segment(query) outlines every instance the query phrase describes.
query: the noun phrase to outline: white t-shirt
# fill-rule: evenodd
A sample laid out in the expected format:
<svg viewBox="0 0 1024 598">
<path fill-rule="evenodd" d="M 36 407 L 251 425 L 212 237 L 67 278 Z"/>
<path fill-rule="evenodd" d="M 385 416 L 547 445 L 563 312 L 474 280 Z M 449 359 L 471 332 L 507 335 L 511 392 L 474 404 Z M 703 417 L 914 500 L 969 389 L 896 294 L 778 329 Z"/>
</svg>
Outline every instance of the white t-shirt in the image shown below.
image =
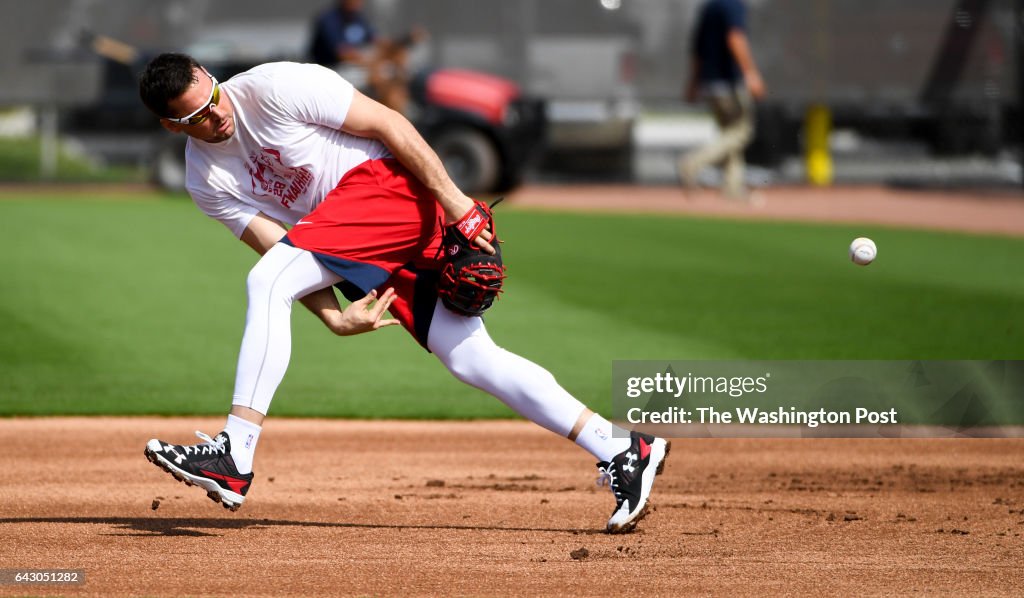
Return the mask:
<svg viewBox="0 0 1024 598">
<path fill-rule="evenodd" d="M 221 84 L 221 93 L 226 93 L 233 103 L 236 130 L 232 137 L 222 143 L 208 143 L 190 137 L 186 151 L 186 187 L 196 205 L 209 216 L 222 222 L 238 237 L 258 212 L 292 225 L 313 210 L 349 170 L 368 160 L 391 157 L 386 147 L 377 140 L 350 135 L 339 130 L 346 117 L 354 95 L 353 86 L 333 71 L 317 65 L 281 62 L 257 66 Z"/>
</svg>

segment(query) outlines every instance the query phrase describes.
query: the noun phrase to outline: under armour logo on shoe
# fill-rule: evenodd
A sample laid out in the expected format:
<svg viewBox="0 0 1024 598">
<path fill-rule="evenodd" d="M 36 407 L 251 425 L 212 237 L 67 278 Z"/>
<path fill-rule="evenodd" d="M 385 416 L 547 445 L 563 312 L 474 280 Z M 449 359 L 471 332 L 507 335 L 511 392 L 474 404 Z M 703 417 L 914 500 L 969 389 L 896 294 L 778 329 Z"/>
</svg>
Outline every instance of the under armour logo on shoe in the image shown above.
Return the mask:
<svg viewBox="0 0 1024 598">
<path fill-rule="evenodd" d="M 628 462 L 623 465 L 622 469 L 629 472 L 634 472 L 636 468 L 634 467 L 633 463 L 639 459 L 636 454 L 632 452 L 627 452 L 625 455 L 628 460 Z"/>
</svg>

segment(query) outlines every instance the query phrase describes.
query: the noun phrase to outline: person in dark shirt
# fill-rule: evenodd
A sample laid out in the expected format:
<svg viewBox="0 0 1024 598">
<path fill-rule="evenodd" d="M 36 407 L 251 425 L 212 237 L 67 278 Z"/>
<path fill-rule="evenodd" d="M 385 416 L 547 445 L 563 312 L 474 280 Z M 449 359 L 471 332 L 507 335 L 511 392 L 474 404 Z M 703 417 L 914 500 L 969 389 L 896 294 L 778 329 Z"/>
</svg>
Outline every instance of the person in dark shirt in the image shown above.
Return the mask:
<svg viewBox="0 0 1024 598">
<path fill-rule="evenodd" d="M 314 21 L 309 52 L 310 61 L 340 72 L 358 87 L 389 107 L 403 113 L 408 101 L 407 78 L 408 48 L 425 38 L 427 33 L 419 26 L 398 40 L 392 40 L 378 35 L 363 11 L 363 0 L 338 0 L 336 4 L 321 12 Z"/>
<path fill-rule="evenodd" d="M 692 39 L 690 76 L 684 93 L 686 101 L 693 102 L 700 96 L 706 98 L 722 134 L 715 140 L 684 155 L 679 161 L 679 171 L 682 182 L 688 188 L 696 188 L 698 175 L 704 167 L 724 162 L 722 189 L 727 198 L 749 200 L 751 196 L 745 184 L 743 151 L 754 136 L 754 118 L 752 100 L 759 100 L 765 96 L 766 88 L 753 57 L 747 37 L 746 8 L 741 0 L 707 0 L 701 7 Z"/>
<path fill-rule="evenodd" d="M 367 54 L 371 51 L 376 35 L 374 29 L 362 11 L 363 0 L 340 0 L 336 5 L 320 13 L 315 20 L 310 52 L 311 61 L 330 68 L 335 68 L 341 64 L 365 65 L 370 61 Z"/>
</svg>

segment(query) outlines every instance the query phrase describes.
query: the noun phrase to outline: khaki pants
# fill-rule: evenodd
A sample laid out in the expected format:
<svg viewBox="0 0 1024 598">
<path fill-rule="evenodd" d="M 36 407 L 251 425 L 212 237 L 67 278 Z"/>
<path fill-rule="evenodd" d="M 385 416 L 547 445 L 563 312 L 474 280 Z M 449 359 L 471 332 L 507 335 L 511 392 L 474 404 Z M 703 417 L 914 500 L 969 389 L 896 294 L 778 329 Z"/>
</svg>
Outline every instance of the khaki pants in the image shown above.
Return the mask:
<svg viewBox="0 0 1024 598">
<path fill-rule="evenodd" d="M 721 133 L 717 139 L 684 155 L 679 161 L 680 175 L 687 186 L 696 186 L 697 176 L 703 168 L 721 163 L 723 167 L 722 192 L 728 197 L 736 199 L 745 199 L 748 195 L 744 175 L 744 150 L 753 138 L 755 121 L 752 101 L 747 91 L 741 87 L 708 95 L 708 101 Z"/>
</svg>

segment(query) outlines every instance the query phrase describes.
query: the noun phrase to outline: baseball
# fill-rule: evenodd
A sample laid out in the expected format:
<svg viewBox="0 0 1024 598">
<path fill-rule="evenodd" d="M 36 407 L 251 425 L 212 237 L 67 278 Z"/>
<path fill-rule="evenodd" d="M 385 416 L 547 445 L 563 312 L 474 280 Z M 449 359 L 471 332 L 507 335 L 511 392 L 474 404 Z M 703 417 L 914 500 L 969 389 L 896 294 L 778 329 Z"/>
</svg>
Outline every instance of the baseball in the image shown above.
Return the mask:
<svg viewBox="0 0 1024 598">
<path fill-rule="evenodd" d="M 865 266 L 871 263 L 877 257 L 877 249 L 875 244 L 871 239 L 864 237 L 860 237 L 853 240 L 849 248 L 850 259 L 856 264 Z"/>
</svg>

